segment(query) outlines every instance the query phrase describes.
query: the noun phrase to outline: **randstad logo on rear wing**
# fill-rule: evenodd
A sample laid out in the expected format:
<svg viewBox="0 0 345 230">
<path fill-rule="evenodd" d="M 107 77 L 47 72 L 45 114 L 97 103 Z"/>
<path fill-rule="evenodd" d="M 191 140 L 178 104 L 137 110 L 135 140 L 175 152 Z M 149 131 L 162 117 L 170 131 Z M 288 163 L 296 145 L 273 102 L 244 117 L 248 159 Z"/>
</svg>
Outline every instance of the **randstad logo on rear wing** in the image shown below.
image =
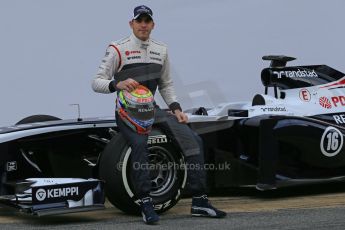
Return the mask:
<svg viewBox="0 0 345 230">
<path fill-rule="evenodd" d="M 302 70 L 298 69 L 297 71 L 273 71 L 273 74 L 277 75 L 277 78 L 282 78 L 284 76 L 290 78 L 299 78 L 306 77 L 311 78 L 318 77 L 317 72 L 316 74 L 315 70 L 309 71 L 311 70 Z"/>
</svg>

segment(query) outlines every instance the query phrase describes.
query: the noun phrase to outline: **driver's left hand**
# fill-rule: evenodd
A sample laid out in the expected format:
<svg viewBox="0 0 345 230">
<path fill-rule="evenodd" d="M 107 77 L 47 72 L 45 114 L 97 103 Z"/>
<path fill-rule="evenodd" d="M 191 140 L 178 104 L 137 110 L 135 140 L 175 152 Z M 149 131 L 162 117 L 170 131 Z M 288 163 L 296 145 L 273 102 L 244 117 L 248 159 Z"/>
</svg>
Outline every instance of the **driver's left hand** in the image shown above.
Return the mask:
<svg viewBox="0 0 345 230">
<path fill-rule="evenodd" d="M 175 110 L 174 112 L 175 112 L 174 114 L 180 123 L 187 123 L 188 121 L 188 116 L 183 112 L 179 110 Z"/>
</svg>

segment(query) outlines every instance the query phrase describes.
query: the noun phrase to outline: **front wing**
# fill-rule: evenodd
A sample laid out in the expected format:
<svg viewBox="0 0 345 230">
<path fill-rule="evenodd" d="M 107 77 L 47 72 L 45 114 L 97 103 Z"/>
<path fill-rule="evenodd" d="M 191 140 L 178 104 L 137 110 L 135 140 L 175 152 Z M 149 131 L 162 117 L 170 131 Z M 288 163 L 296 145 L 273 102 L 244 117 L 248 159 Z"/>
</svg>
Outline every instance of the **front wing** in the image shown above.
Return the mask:
<svg viewBox="0 0 345 230">
<path fill-rule="evenodd" d="M 97 179 L 93 179 L 63 178 L 30 178 L 14 184 L 15 190 L 15 195 L 8 195 L 0 196 L 0 204 L 5 207 L 13 207 L 21 212 L 39 216 L 69 213 L 104 209 L 104 203 L 105 199 L 104 190 L 104 182 Z"/>
</svg>

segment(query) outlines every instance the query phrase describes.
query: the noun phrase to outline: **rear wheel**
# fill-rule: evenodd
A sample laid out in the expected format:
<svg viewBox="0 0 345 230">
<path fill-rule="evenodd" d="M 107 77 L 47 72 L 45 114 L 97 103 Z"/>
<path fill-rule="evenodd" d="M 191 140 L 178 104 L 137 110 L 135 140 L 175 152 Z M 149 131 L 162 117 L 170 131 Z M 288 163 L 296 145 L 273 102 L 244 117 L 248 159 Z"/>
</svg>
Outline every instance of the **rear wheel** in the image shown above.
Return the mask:
<svg viewBox="0 0 345 230">
<path fill-rule="evenodd" d="M 186 182 L 187 172 L 185 167 L 175 167 L 184 165 L 184 159 L 181 153 L 173 144 L 172 140 L 169 140 L 167 136 L 161 134 L 154 131 L 150 135 L 149 140 L 154 140 L 148 145 L 149 149 L 149 163 L 155 168 L 150 170 L 151 184 L 152 188 L 150 193 L 157 212 L 163 212 L 174 206 L 179 200 L 181 192 L 184 187 Z M 131 149 L 128 143 L 120 133 L 112 139 L 103 152 L 99 164 L 99 172 L 100 178 L 106 182 L 106 194 L 110 202 L 115 206 L 126 213 L 139 214 L 140 210 L 139 201 L 133 191 L 133 182 L 131 179 L 131 167 L 129 167 L 131 163 Z"/>
</svg>

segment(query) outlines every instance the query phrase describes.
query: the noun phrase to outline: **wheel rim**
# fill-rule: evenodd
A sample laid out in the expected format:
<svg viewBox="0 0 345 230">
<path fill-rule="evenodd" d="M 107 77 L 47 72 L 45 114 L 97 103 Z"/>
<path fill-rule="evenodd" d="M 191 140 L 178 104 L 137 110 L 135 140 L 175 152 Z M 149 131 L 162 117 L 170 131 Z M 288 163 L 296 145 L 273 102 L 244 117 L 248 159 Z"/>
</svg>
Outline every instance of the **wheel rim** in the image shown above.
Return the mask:
<svg viewBox="0 0 345 230">
<path fill-rule="evenodd" d="M 173 155 L 166 149 L 159 146 L 154 146 L 149 148 L 149 161 L 150 165 L 152 165 L 154 169 L 150 171 L 151 185 L 151 189 L 150 196 L 160 196 L 164 194 L 169 191 L 174 184 L 177 176 L 177 170 L 176 166 L 178 166 L 174 159 Z"/>
</svg>

